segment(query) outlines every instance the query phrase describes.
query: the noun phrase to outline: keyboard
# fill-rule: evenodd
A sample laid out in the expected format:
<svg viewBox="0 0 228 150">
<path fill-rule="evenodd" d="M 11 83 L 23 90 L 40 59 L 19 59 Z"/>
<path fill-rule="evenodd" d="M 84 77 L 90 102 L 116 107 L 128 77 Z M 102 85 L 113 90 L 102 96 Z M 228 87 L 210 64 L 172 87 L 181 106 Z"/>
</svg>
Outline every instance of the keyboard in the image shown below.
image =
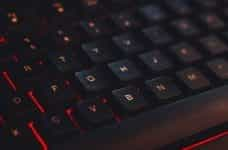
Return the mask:
<svg viewBox="0 0 228 150">
<path fill-rule="evenodd" d="M 160 149 L 169 150 L 224 149 L 228 146 L 224 144 L 228 134 L 227 110 L 228 53 L 228 2 L 224 0 L 107 0 L 57 0 L 41 1 L 17 2 L 9 1 L 1 2 L 0 9 L 0 109 L 0 146 L 7 150 L 16 149 L 45 150 L 68 150 L 72 149 L 85 150 L 114 150 L 121 149 L 143 150 Z"/>
</svg>

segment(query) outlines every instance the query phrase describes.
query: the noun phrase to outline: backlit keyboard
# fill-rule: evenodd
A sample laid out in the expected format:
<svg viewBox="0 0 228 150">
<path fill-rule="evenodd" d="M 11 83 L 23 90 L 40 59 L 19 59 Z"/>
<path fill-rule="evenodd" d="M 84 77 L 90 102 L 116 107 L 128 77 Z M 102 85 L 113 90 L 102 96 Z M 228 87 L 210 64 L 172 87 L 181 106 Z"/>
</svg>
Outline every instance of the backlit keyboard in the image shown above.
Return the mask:
<svg viewBox="0 0 228 150">
<path fill-rule="evenodd" d="M 109 125 L 118 124 L 127 119 L 133 118 L 139 114 L 177 101 L 183 98 L 198 94 L 204 91 L 225 85 L 228 78 L 228 32 L 227 28 L 228 10 L 228 3 L 224 0 L 154 0 L 80 0 L 76 1 L 62 0 L 40 1 L 31 2 L 0 2 L 0 115 L 0 144 L 5 145 L 7 150 L 15 149 L 47 150 L 57 143 L 61 143 L 75 136 L 80 136 Z"/>
</svg>

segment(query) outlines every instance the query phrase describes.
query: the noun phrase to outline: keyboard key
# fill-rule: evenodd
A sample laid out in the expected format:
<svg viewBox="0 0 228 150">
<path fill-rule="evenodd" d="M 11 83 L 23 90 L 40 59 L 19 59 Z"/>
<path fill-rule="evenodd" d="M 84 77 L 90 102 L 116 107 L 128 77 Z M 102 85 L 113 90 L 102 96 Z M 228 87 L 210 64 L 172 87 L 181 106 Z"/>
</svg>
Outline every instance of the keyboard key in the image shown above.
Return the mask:
<svg viewBox="0 0 228 150">
<path fill-rule="evenodd" d="M 116 58 L 116 54 L 113 52 L 115 51 L 112 44 L 109 41 L 105 40 L 101 40 L 93 42 L 89 43 L 86 43 L 82 45 L 82 49 L 89 57 L 92 62 L 97 63 L 105 63 L 115 59 Z"/>
<path fill-rule="evenodd" d="M 200 43 L 204 46 L 207 51 L 208 51 L 213 55 L 223 54 L 223 53 L 228 51 L 228 47 L 221 39 L 216 36 L 212 35 L 205 37 L 200 39 Z"/>
<path fill-rule="evenodd" d="M 198 5 L 199 3 L 202 7 L 209 8 L 216 8 L 216 7 L 218 3 L 219 2 L 212 0 L 194 0 Z"/>
<path fill-rule="evenodd" d="M 155 22 L 164 20 L 166 18 L 166 14 L 165 13 L 159 6 L 155 5 L 147 5 L 149 6 L 145 6 L 139 9 L 140 14 L 148 21 L 151 22 Z"/>
<path fill-rule="evenodd" d="M 24 92 L 17 92 L 5 91 L 5 92 L 0 95 L 2 95 L 1 97 L 2 101 L 1 102 L 1 106 L 0 110 L 3 115 L 10 118 L 14 118 L 17 117 L 22 119 L 26 121 L 26 120 L 31 118 L 34 117 L 35 113 L 37 113 L 37 110 L 33 104 L 28 99 L 23 93 Z"/>
<path fill-rule="evenodd" d="M 61 104 L 61 106 L 67 106 L 68 103 L 68 106 L 70 101 L 75 99 L 77 94 L 72 82 L 73 81 L 70 81 L 61 77 L 54 77 L 49 76 L 51 77 L 45 77 L 40 80 L 36 81 L 40 83 L 36 83 L 37 87 L 35 88 L 37 92 L 37 93 L 40 97 L 39 99 L 44 103 L 51 106 L 55 105 L 55 107 L 56 107 Z"/>
<path fill-rule="evenodd" d="M 19 43 L 17 40 L 16 42 L 18 42 L 19 47 L 21 47 L 22 50 L 23 48 L 23 55 L 20 51 L 19 49 L 18 54 L 18 55 L 22 57 L 24 55 L 35 58 L 36 57 L 37 57 L 41 56 L 44 52 L 45 50 L 41 48 L 42 42 L 39 40 L 35 38 L 30 35 L 26 35 L 20 38 Z"/>
<path fill-rule="evenodd" d="M 98 8 L 99 2 L 100 4 L 99 0 L 80 0 L 84 7 L 91 10 L 92 9 L 96 8 L 97 6 Z"/>
<path fill-rule="evenodd" d="M 113 37 L 113 41 L 120 49 L 121 50 L 126 54 L 133 54 L 138 52 L 142 52 L 145 48 L 144 47 L 140 42 L 139 40 L 135 38 L 136 36 L 134 34 L 130 33 L 127 33 L 123 34 L 119 36 L 115 36 Z"/>
<path fill-rule="evenodd" d="M 142 74 L 141 73 L 131 61 L 127 59 L 122 60 L 118 61 L 108 64 L 109 69 L 117 76 L 120 81 L 129 81 L 140 78 Z"/>
<path fill-rule="evenodd" d="M 153 93 L 158 99 L 165 100 L 179 96 L 182 93 L 178 86 L 174 83 L 173 79 L 172 79 L 168 77 L 158 77 L 160 78 L 156 78 L 151 80 L 147 80 L 145 83 L 147 87 L 147 89 Z"/>
<path fill-rule="evenodd" d="M 148 106 L 148 103 L 143 95 L 141 90 L 138 88 L 131 86 L 127 86 L 129 87 L 126 87 L 112 91 L 112 95 L 114 96 L 115 100 L 116 103 L 120 106 L 124 112 L 131 113 L 137 112 L 144 109 L 144 108 Z"/>
<path fill-rule="evenodd" d="M 90 125 L 95 126 L 95 127 L 111 121 L 113 121 L 113 114 L 111 109 L 107 104 L 102 102 L 103 101 L 97 98 L 92 98 L 94 99 L 89 99 L 79 102 L 77 106 L 76 110 L 78 110 L 79 115 L 82 117 L 83 121 L 84 121 Z"/>
<path fill-rule="evenodd" d="M 208 13 L 200 15 L 200 17 L 201 21 L 207 25 L 209 29 L 214 29 L 218 30 L 219 29 L 223 29 L 225 26 L 225 24 L 220 17 L 219 18 L 216 14 L 212 13 Z"/>
<path fill-rule="evenodd" d="M 76 52 L 65 50 L 67 51 L 59 51 L 49 52 L 48 54 L 48 58 L 52 65 L 59 71 L 65 73 L 70 71 L 77 70 L 82 67 L 81 61 L 79 62 L 80 59 L 76 56 L 78 55 L 74 53 Z"/>
<path fill-rule="evenodd" d="M 181 71 L 177 72 L 177 76 L 185 83 L 187 87 L 193 90 L 198 90 L 209 87 L 210 86 L 210 82 L 198 69 L 192 68 L 189 68 L 185 69 Z"/>
<path fill-rule="evenodd" d="M 146 37 L 150 40 L 151 40 L 153 44 L 160 45 L 168 44 L 173 41 L 173 37 L 166 31 L 161 27 L 159 26 L 153 26 L 148 28 L 147 28 L 142 31 L 145 36 Z"/>
<path fill-rule="evenodd" d="M 171 47 L 171 50 L 182 63 L 192 63 L 198 61 L 202 59 L 202 56 L 198 50 L 198 49 L 195 48 L 191 45 L 187 43 L 183 42 L 184 43 L 180 43 Z"/>
<path fill-rule="evenodd" d="M 217 58 L 219 59 L 210 60 L 212 61 L 207 62 L 207 65 L 212 72 L 220 79 L 224 80 L 228 79 L 228 61 L 222 58 Z"/>
<path fill-rule="evenodd" d="M 174 11 L 178 14 L 182 15 L 186 15 L 191 14 L 192 10 L 192 8 L 189 0 L 175 0 L 169 1 L 171 0 L 166 0 L 166 4 Z"/>
<path fill-rule="evenodd" d="M 15 149 L 15 147 L 19 149 L 24 149 L 24 148 L 28 149 L 39 150 L 43 148 L 41 146 L 34 137 L 31 131 L 24 125 L 18 125 L 14 124 L 14 125 L 7 126 L 7 127 L 4 132 L 4 141 L 6 141 L 7 149 Z"/>
<path fill-rule="evenodd" d="M 74 135 L 80 134 L 79 133 L 79 129 L 75 127 L 74 127 L 73 123 L 69 120 L 65 114 L 53 113 L 49 114 L 44 115 L 46 116 L 42 116 L 38 122 L 39 129 L 40 129 L 43 134 L 50 142 L 53 141 L 60 141 L 67 137 L 67 136 L 75 134 Z"/>
<path fill-rule="evenodd" d="M 169 58 L 168 59 L 165 55 L 164 56 L 160 50 L 152 50 L 152 51 L 144 53 L 140 55 L 139 56 L 139 57 L 143 63 L 147 65 L 153 73 L 154 72 L 159 72 L 167 70 L 172 68 L 173 66 L 173 64 Z"/>
<path fill-rule="evenodd" d="M 106 89 L 110 87 L 110 83 L 111 79 L 108 79 L 107 74 L 106 74 L 101 70 L 103 69 L 93 68 L 91 69 L 85 70 L 78 72 L 75 73 L 75 75 L 76 79 L 80 82 L 85 90 L 89 92 L 99 92 Z"/>
<path fill-rule="evenodd" d="M 113 14 L 111 17 L 113 21 L 117 26 L 123 30 L 133 29 L 137 28 L 141 26 L 141 22 L 133 16 L 133 14 L 129 12 L 121 12 L 119 13 Z"/>
<path fill-rule="evenodd" d="M 38 76 L 39 75 L 40 75 L 46 71 L 48 70 L 45 70 L 49 67 L 46 60 L 45 61 L 42 57 L 40 58 L 33 58 L 31 59 L 24 56 L 25 57 L 17 57 L 17 61 L 13 63 L 10 64 L 12 68 L 15 68 L 10 72 L 17 72 L 18 75 L 16 76 L 20 76 L 22 78 L 30 79 Z"/>
<path fill-rule="evenodd" d="M 53 44 L 54 42 L 54 47 L 59 49 L 60 48 L 62 49 L 71 48 L 77 44 L 79 43 L 80 39 L 79 40 L 79 35 L 77 35 L 74 33 L 73 33 L 72 29 L 68 29 L 69 30 L 71 31 L 67 31 L 67 29 L 66 29 L 59 28 L 55 30 L 54 30 L 52 34 Z"/>
<path fill-rule="evenodd" d="M 97 21 L 93 20 L 88 20 L 86 21 L 82 21 L 81 24 L 82 27 L 90 37 L 98 37 L 104 35 L 110 34 L 111 31 L 109 29 L 107 25 L 108 24 L 106 24 L 103 22 L 99 20 L 100 21 L 96 20 Z"/>
<path fill-rule="evenodd" d="M 199 31 L 198 27 L 195 26 L 190 20 L 186 19 L 181 19 L 183 20 L 178 20 L 171 23 L 172 25 L 181 35 L 186 36 L 194 36 L 199 35 L 200 31 Z"/>
</svg>

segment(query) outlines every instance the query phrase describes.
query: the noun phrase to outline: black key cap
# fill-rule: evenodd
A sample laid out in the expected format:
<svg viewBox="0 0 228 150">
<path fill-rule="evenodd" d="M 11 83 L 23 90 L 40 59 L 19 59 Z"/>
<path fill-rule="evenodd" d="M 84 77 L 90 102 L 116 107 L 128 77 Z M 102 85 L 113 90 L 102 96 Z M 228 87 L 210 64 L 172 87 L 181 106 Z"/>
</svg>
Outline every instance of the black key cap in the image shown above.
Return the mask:
<svg viewBox="0 0 228 150">
<path fill-rule="evenodd" d="M 122 110 L 127 113 L 133 113 L 142 110 L 149 105 L 148 104 L 148 103 L 143 95 L 142 91 L 138 88 L 131 86 L 127 86 L 129 87 L 126 87 L 112 91 L 112 95 L 114 96 L 115 100 L 116 103 L 121 106 Z"/>
<path fill-rule="evenodd" d="M 115 52 L 114 54 L 115 49 L 114 49 L 112 44 L 109 41 L 105 40 L 100 40 L 98 41 L 93 42 L 89 43 L 86 43 L 82 45 L 82 48 L 89 57 L 92 62 L 97 63 L 104 63 L 115 59 L 116 57 Z"/>
<path fill-rule="evenodd" d="M 6 140 L 7 149 L 15 149 L 15 147 L 19 149 L 28 149 L 39 150 L 43 148 L 37 141 L 34 137 L 31 131 L 25 126 L 27 125 L 18 125 L 18 126 L 16 124 L 8 126 L 5 130 L 4 137 L 4 141 Z"/>
<path fill-rule="evenodd" d="M 177 57 L 182 63 L 192 63 L 198 61 L 202 59 L 202 55 L 199 53 L 198 49 L 195 48 L 191 45 L 187 43 L 183 42 L 184 43 L 180 43 L 171 47 L 171 50 Z"/>
<path fill-rule="evenodd" d="M 165 77 L 158 77 L 160 78 L 156 78 L 151 80 L 147 80 L 145 83 L 149 91 L 151 91 L 158 99 L 165 100 L 179 96 L 182 93 L 178 86 L 177 86 L 171 78 Z"/>
<path fill-rule="evenodd" d="M 5 92 L 0 95 L 2 95 L 1 97 L 2 101 L 1 102 L 1 106 L 0 111 L 2 111 L 1 113 L 5 115 L 7 117 L 13 118 L 16 117 L 23 119 L 25 122 L 28 118 L 29 120 L 32 116 L 33 118 L 36 112 L 37 114 L 37 110 L 36 108 L 25 95 L 19 92 L 6 92 L 5 90 Z"/>
<path fill-rule="evenodd" d="M 154 51 L 144 53 L 140 55 L 139 56 L 139 57 L 143 62 L 145 64 L 150 68 L 152 72 L 159 72 L 167 70 L 173 67 L 173 63 L 171 62 L 169 58 L 168 58 L 164 55 L 162 54 L 160 50 L 152 50 Z"/>
<path fill-rule="evenodd" d="M 98 8 L 98 6 L 100 2 L 100 0 L 80 0 L 83 5 L 85 9 L 90 10 L 95 9 L 97 6 Z"/>
<path fill-rule="evenodd" d="M 72 82 L 66 79 L 59 77 L 54 77 L 49 76 L 51 77 L 42 78 L 41 80 L 38 80 L 36 89 L 37 93 L 41 98 L 38 98 L 43 101 L 43 103 L 51 105 L 55 105 L 56 107 L 61 104 L 62 105 L 67 106 L 71 100 L 75 99 L 76 95 L 77 95 L 74 87 Z"/>
<path fill-rule="evenodd" d="M 89 125 L 96 126 L 109 122 L 113 120 L 113 114 L 111 109 L 107 104 L 102 102 L 103 101 L 97 98 L 93 98 L 95 99 L 89 99 L 79 102 L 77 106 L 78 114 L 83 120 L 84 121 Z"/>
<path fill-rule="evenodd" d="M 141 7 L 139 10 L 140 14 L 149 22 L 155 22 L 164 20 L 166 18 L 166 14 L 165 13 L 159 6 L 155 5 L 146 5 L 148 6 Z"/>
<path fill-rule="evenodd" d="M 204 46 L 206 50 L 210 52 L 212 55 L 223 54 L 223 53 L 228 51 L 228 47 L 221 39 L 216 36 L 212 35 L 205 37 L 200 40 L 200 43 Z"/>
<path fill-rule="evenodd" d="M 54 48 L 58 49 L 62 48 L 61 49 L 71 48 L 77 44 L 78 44 L 80 40 L 79 37 L 80 37 L 79 34 L 77 34 L 72 31 L 74 29 L 65 29 L 59 28 L 55 30 L 54 30 L 52 34 L 53 44 L 54 44 Z"/>
<path fill-rule="evenodd" d="M 203 7 L 208 8 L 216 8 L 218 4 L 218 2 L 213 0 L 195 0 L 195 2 L 199 4 Z"/>
<path fill-rule="evenodd" d="M 195 26 L 190 20 L 186 19 L 181 19 L 183 20 L 178 20 L 171 23 L 172 25 L 181 35 L 186 36 L 194 36 L 199 35 L 200 31 L 199 31 L 198 27 Z"/>
<path fill-rule="evenodd" d="M 126 54 L 132 54 L 140 52 L 144 50 L 145 49 L 144 47 L 136 37 L 137 36 L 132 33 L 124 33 L 126 34 L 121 34 L 123 35 L 113 37 L 113 40 L 114 42 L 120 49 L 121 50 Z"/>
<path fill-rule="evenodd" d="M 219 59 L 215 59 L 208 62 L 207 63 L 208 68 L 220 79 L 224 80 L 228 79 L 228 61 L 222 58 L 217 58 Z"/>
<path fill-rule="evenodd" d="M 82 20 L 81 25 L 86 32 L 87 32 L 90 37 L 98 37 L 104 35 L 110 34 L 111 31 L 110 30 L 108 26 L 103 22 L 99 20 L 86 20 L 88 21 L 83 21 Z"/>
<path fill-rule="evenodd" d="M 18 43 L 19 47 L 21 47 L 21 49 L 17 51 L 17 52 L 19 56 L 24 55 L 31 57 L 39 57 L 45 50 L 40 47 L 42 42 L 39 40 L 30 35 L 26 35 L 20 38 L 22 39 L 18 40 L 18 38 L 14 41 L 12 42 Z M 23 51 L 23 54 L 20 52 Z"/>
<path fill-rule="evenodd" d="M 19 75 L 21 79 L 22 78 L 30 79 L 39 75 L 40 75 L 46 71 L 47 71 L 48 66 L 49 68 L 47 61 L 42 58 L 34 58 L 30 59 L 30 57 L 20 56 L 22 57 L 17 57 L 17 61 L 15 63 L 11 63 L 10 66 L 10 68 L 14 68 L 9 71 L 12 72 L 17 72 L 17 78 Z"/>
<path fill-rule="evenodd" d="M 192 68 L 188 68 L 182 71 L 177 72 L 177 76 L 185 83 L 187 87 L 193 90 L 197 90 L 209 87 L 210 86 L 210 82 L 198 69 Z"/>
<path fill-rule="evenodd" d="M 219 29 L 223 29 L 225 26 L 225 24 L 222 19 L 215 14 L 213 13 L 208 13 L 200 15 L 200 17 L 201 21 L 207 25 L 209 29 L 214 29 L 218 30 Z"/>
<path fill-rule="evenodd" d="M 153 26 L 145 29 L 143 29 L 143 33 L 145 36 L 146 37 L 151 40 L 153 44 L 162 45 L 167 44 L 173 41 L 173 37 L 166 31 L 161 27 L 159 26 Z"/>
<path fill-rule="evenodd" d="M 65 138 L 70 135 L 75 134 L 79 134 L 79 129 L 75 127 L 71 121 L 68 118 L 65 114 L 59 114 L 53 113 L 51 114 L 46 114 L 46 115 L 41 117 L 41 118 L 38 122 L 39 129 L 40 129 L 42 134 L 51 142 L 55 142 L 63 140 L 63 138 Z"/>
<path fill-rule="evenodd" d="M 171 7 L 172 10 L 181 15 L 186 15 L 191 14 L 192 10 L 192 8 L 189 0 L 175 0 L 169 1 L 171 0 L 166 0 L 166 4 L 170 7 Z"/>
<path fill-rule="evenodd" d="M 140 78 L 142 74 L 141 73 L 131 61 L 127 59 L 123 59 L 125 60 L 121 60 L 108 64 L 109 69 L 117 76 L 119 80 L 124 81 L 129 81 Z"/>
<path fill-rule="evenodd" d="M 93 92 L 99 92 L 106 89 L 110 87 L 110 83 L 111 79 L 106 79 L 109 78 L 102 70 L 103 69 L 94 68 L 88 70 L 84 70 L 80 72 L 76 72 L 75 75 L 75 76 L 80 82 L 86 91 Z"/>
<path fill-rule="evenodd" d="M 65 73 L 70 71 L 77 70 L 80 68 L 81 68 L 81 63 L 82 63 L 75 53 L 75 52 L 68 50 L 64 51 L 58 51 L 50 52 L 48 53 L 48 57 L 50 61 L 55 67 L 58 71 Z"/>
<path fill-rule="evenodd" d="M 129 12 L 122 12 L 114 14 L 111 16 L 113 21 L 117 26 L 123 30 L 133 29 L 137 28 L 141 26 L 141 22 L 133 16 L 133 14 Z"/>
</svg>

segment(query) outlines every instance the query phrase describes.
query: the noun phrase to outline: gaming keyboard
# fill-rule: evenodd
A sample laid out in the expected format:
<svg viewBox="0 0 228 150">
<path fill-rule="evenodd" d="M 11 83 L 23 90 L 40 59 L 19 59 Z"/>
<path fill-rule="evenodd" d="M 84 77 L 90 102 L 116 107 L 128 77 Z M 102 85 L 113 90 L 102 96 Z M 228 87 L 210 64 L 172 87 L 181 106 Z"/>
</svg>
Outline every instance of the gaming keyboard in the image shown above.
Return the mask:
<svg viewBox="0 0 228 150">
<path fill-rule="evenodd" d="M 37 150 L 150 150 L 158 149 L 173 150 L 224 149 L 228 147 L 223 140 L 227 140 L 228 130 L 228 107 L 228 87 L 227 83 L 228 79 L 228 1 L 224 0 L 74 0 L 67 0 L 7 1 L 1 0 L 0 5 L 0 142 L 1 149 L 8 150 L 20 149 Z"/>
</svg>

